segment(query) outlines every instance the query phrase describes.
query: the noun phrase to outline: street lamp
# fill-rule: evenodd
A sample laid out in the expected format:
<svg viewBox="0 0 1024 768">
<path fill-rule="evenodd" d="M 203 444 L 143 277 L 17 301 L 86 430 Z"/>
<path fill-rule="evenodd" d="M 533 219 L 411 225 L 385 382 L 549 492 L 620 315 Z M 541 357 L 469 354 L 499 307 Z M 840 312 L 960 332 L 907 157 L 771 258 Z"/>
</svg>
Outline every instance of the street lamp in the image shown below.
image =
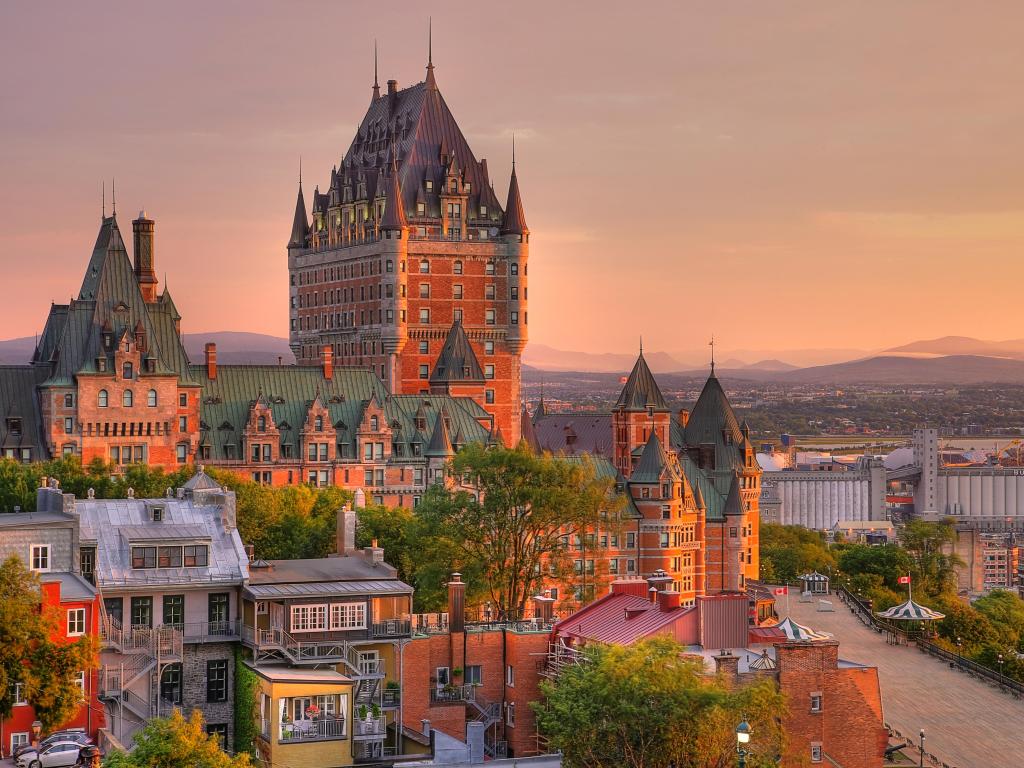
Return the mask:
<svg viewBox="0 0 1024 768">
<path fill-rule="evenodd" d="M 919 735 L 920 739 L 919 746 L 919 764 L 920 768 L 924 768 L 924 755 L 925 733 L 923 729 L 921 729 Z"/>
<path fill-rule="evenodd" d="M 746 768 L 746 759 L 748 752 L 746 745 L 750 742 L 751 734 L 751 727 L 744 719 L 736 728 L 736 733 L 738 760 L 739 768 Z"/>
<path fill-rule="evenodd" d="M 957 636 L 956 641 L 957 646 L 958 650 L 958 660 L 962 660 L 962 640 L 960 636 Z"/>
<path fill-rule="evenodd" d="M 998 656 L 999 673 L 1001 679 L 1003 675 L 1003 670 L 1004 658 L 1001 652 Z M 1002 685 L 1002 680 L 1000 680 L 1000 685 Z"/>
<path fill-rule="evenodd" d="M 42 729 L 42 724 L 40 720 L 36 720 L 31 723 L 31 728 L 33 736 L 34 744 L 38 746 L 41 733 Z"/>
</svg>

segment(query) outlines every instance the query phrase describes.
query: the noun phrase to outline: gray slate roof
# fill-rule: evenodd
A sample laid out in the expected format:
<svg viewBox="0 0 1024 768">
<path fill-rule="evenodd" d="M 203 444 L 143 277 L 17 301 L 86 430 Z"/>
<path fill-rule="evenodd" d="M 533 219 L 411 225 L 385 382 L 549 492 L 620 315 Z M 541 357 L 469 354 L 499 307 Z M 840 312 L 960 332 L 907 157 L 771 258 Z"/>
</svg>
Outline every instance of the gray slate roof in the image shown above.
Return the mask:
<svg viewBox="0 0 1024 768">
<path fill-rule="evenodd" d="M 154 500 L 132 499 L 108 500 L 76 500 L 76 509 L 81 521 L 81 540 L 97 542 L 96 578 L 100 590 L 155 585 L 202 586 L 206 584 L 239 584 L 248 577 L 248 559 L 237 530 L 226 531 L 221 516 L 221 507 L 216 505 L 198 505 L 187 499 L 170 498 Z M 132 569 L 129 540 L 143 530 L 154 545 L 160 540 L 181 542 L 184 533 L 195 534 L 195 538 L 209 544 L 209 566 L 205 568 L 180 568 Z M 146 503 L 164 506 L 163 522 L 152 522 Z"/>
<path fill-rule="evenodd" d="M 658 385 L 645 360 L 641 351 L 635 364 L 616 402 L 615 409 L 624 409 L 628 411 L 642 411 L 651 408 L 657 411 L 668 411 L 669 407 L 662 394 Z"/>
<path fill-rule="evenodd" d="M 483 384 L 485 380 L 483 371 L 469 341 L 461 322 L 455 321 L 446 338 L 429 380 L 431 384 L 456 382 L 465 383 L 478 383 Z"/>
</svg>

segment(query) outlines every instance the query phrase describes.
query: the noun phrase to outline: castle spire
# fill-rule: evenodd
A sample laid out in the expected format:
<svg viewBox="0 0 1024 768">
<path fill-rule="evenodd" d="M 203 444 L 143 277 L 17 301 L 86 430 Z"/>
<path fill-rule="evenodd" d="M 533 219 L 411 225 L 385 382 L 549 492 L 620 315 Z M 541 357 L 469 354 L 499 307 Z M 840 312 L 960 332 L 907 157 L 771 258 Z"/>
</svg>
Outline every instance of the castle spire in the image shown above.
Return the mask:
<svg viewBox="0 0 1024 768">
<path fill-rule="evenodd" d="M 434 73 L 434 66 L 432 62 L 432 16 L 428 21 L 428 56 L 427 73 L 425 82 L 429 90 L 436 90 L 437 88 Z"/>
<path fill-rule="evenodd" d="M 302 187 L 301 172 L 301 159 L 300 157 L 299 176 L 299 185 L 291 235 L 288 245 L 289 248 L 303 248 L 307 247 L 307 242 L 310 232 L 309 222 L 307 218 Z"/>
<path fill-rule="evenodd" d="M 373 94 L 373 102 L 380 98 L 380 89 L 378 79 L 378 61 L 377 42 L 375 39 L 374 44 L 374 71 Z"/>
<path fill-rule="evenodd" d="M 392 140 L 391 163 L 391 171 L 387 182 L 384 214 L 380 226 L 381 231 L 387 230 L 400 231 L 407 226 L 407 220 L 405 215 L 404 206 L 398 180 L 397 150 Z"/>
<path fill-rule="evenodd" d="M 507 201 L 505 209 L 505 218 L 502 233 L 522 236 L 530 234 L 525 220 L 525 216 L 521 199 L 515 166 L 514 143 L 513 138 L 513 162 Z"/>
</svg>

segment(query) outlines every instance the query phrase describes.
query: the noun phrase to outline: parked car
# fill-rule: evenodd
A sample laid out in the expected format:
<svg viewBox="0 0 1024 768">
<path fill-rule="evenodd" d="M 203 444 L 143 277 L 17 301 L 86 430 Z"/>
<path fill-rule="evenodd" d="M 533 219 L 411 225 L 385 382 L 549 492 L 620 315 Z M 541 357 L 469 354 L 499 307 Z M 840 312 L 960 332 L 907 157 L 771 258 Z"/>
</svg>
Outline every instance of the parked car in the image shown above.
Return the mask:
<svg viewBox="0 0 1024 768">
<path fill-rule="evenodd" d="M 75 765 L 78 761 L 80 749 L 84 746 L 75 741 L 56 741 L 45 747 L 41 745 L 38 751 L 34 749 L 30 749 L 17 758 L 16 765 L 20 768 L 62 768 Z"/>
<path fill-rule="evenodd" d="M 40 741 L 40 748 L 44 748 L 58 741 L 74 741 L 81 745 L 91 744 L 92 740 L 84 731 L 78 730 L 55 731 Z M 25 744 L 16 748 L 12 756 L 15 760 L 23 753 L 27 751 L 35 751 L 35 747 L 31 744 Z"/>
</svg>

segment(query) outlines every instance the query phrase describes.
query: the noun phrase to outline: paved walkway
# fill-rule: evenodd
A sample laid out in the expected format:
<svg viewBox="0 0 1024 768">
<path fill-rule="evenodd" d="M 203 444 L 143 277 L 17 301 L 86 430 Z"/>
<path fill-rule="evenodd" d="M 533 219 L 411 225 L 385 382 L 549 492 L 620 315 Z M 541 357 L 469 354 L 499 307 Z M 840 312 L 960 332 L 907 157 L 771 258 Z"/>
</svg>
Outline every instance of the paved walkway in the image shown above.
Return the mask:
<svg viewBox="0 0 1024 768">
<path fill-rule="evenodd" d="M 817 612 L 815 603 L 800 603 L 795 595 L 790 595 L 790 610 L 794 619 L 812 629 L 830 633 L 840 642 L 840 658 L 878 667 L 885 722 L 913 739 L 923 727 L 926 735 L 926 749 L 942 761 L 957 768 L 1018 768 L 1024 764 L 1024 741 L 1020 732 L 1024 721 L 1024 702 L 958 670 L 950 669 L 947 664 L 912 647 L 888 645 L 885 636 L 864 625 L 836 596 L 831 596 L 835 612 Z M 786 605 L 783 597 L 778 606 L 779 614 L 785 616 Z"/>
</svg>

